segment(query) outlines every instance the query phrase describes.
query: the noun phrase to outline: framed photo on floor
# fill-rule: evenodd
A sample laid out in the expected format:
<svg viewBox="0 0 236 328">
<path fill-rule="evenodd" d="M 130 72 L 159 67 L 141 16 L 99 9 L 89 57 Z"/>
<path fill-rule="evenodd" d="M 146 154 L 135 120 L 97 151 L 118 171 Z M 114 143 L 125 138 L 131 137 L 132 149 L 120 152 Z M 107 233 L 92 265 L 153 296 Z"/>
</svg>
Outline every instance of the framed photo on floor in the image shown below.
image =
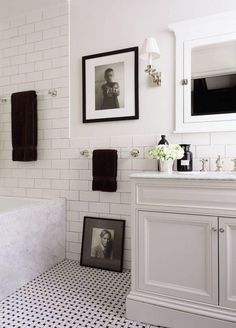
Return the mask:
<svg viewBox="0 0 236 328">
<path fill-rule="evenodd" d="M 124 120 L 139 119 L 139 106 L 138 83 L 138 47 L 133 47 L 125 49 L 103 53 L 82 57 L 83 111 L 83 123 Z"/>
<path fill-rule="evenodd" d="M 103 269 L 120 272 L 122 272 L 123 268 L 124 237 L 125 227 L 125 220 L 119 220 L 103 218 L 89 217 L 84 217 L 83 229 L 82 244 L 80 264 L 86 266 Z"/>
</svg>

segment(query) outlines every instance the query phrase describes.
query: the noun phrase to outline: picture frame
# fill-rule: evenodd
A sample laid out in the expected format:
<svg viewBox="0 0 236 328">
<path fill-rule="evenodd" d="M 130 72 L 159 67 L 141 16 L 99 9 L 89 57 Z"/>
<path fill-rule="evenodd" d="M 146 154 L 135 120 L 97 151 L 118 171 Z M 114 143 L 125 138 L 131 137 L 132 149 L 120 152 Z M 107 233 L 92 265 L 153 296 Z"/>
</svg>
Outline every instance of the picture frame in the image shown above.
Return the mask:
<svg viewBox="0 0 236 328">
<path fill-rule="evenodd" d="M 83 123 L 87 123 L 113 121 L 128 120 L 139 119 L 139 99 L 138 76 L 139 72 L 138 57 L 138 46 L 124 49 L 96 54 L 82 57 L 82 86 L 83 108 L 83 115 L 82 119 Z"/>
<path fill-rule="evenodd" d="M 83 231 L 81 252 L 80 265 L 85 266 L 118 272 L 122 272 L 123 268 L 124 241 L 125 225 L 125 220 L 93 217 L 85 216 L 83 224 Z"/>
</svg>

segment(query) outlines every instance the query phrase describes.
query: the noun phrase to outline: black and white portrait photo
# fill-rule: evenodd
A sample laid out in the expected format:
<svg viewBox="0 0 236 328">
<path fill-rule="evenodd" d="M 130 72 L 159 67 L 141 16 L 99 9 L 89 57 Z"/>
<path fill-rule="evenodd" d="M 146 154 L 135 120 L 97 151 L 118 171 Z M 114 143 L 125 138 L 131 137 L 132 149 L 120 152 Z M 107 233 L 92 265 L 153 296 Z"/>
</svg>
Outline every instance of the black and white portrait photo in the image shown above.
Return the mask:
<svg viewBox="0 0 236 328">
<path fill-rule="evenodd" d="M 124 62 L 119 63 L 115 63 L 108 65 L 103 65 L 95 67 L 95 110 L 106 110 L 118 108 L 124 108 Z"/>
<path fill-rule="evenodd" d="M 107 259 L 111 260 L 112 259 L 114 234 L 114 230 L 108 229 L 93 228 L 92 238 L 91 257 L 98 258 Z"/>
<path fill-rule="evenodd" d="M 83 123 L 138 119 L 139 117 L 138 79 L 138 47 L 131 48 L 90 55 L 82 57 L 82 84 L 83 106 Z"/>
<path fill-rule="evenodd" d="M 124 236 L 125 228 L 125 221 L 106 218 L 84 217 L 83 229 L 82 244 L 80 264 L 86 266 L 104 269 L 108 270 L 121 272 L 123 267 Z"/>
</svg>

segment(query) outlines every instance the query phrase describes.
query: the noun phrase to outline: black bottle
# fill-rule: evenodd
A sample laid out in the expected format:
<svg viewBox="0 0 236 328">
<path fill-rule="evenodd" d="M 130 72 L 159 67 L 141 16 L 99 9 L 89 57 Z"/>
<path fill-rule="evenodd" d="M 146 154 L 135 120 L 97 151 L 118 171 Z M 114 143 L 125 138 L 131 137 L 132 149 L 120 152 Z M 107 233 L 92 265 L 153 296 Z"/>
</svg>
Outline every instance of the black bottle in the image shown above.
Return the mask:
<svg viewBox="0 0 236 328">
<path fill-rule="evenodd" d="M 165 135 L 161 135 L 161 139 L 158 143 L 158 145 L 166 144 L 167 146 L 169 144 L 167 140 L 166 141 L 166 136 Z"/>
<path fill-rule="evenodd" d="M 190 150 L 190 145 L 188 144 L 180 144 L 180 145 L 184 150 L 184 155 L 182 159 L 177 160 L 177 171 L 192 171 L 192 152 Z"/>
<path fill-rule="evenodd" d="M 158 143 L 158 145 L 168 145 L 169 144 L 166 138 L 166 135 L 161 135 L 161 139 Z M 160 171 L 159 162 L 159 160 L 157 160 L 157 170 Z"/>
</svg>

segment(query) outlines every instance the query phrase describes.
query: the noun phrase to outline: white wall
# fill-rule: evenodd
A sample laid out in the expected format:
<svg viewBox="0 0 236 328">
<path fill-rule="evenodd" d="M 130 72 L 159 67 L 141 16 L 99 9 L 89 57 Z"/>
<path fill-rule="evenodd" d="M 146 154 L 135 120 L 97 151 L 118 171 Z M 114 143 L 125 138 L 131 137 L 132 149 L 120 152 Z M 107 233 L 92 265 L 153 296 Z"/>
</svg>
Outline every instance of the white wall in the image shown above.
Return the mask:
<svg viewBox="0 0 236 328">
<path fill-rule="evenodd" d="M 167 28 L 168 24 L 177 21 L 236 9 L 236 0 L 146 0 L 98 0 L 71 0 L 70 35 L 70 56 L 71 110 L 70 114 L 71 132 L 71 145 L 80 149 L 89 149 L 91 155 L 93 149 L 110 147 L 118 149 L 119 154 L 118 173 L 118 193 L 97 193 L 91 191 L 91 156 L 88 160 L 88 170 L 80 171 L 80 180 L 78 184 L 80 191 L 78 207 L 81 221 L 84 215 L 90 214 L 100 216 L 126 219 L 127 225 L 125 244 L 125 266 L 130 267 L 130 188 L 129 173 L 141 170 L 155 170 L 155 161 L 146 160 L 145 155 L 148 147 L 153 145 L 163 132 L 170 142 L 177 142 L 190 143 L 194 156 L 194 169 L 200 170 L 200 158 L 204 157 L 209 159 L 208 169 L 215 170 L 215 158 L 220 154 L 224 159 L 224 166 L 226 170 L 232 169 L 232 157 L 236 157 L 236 132 L 220 133 L 183 134 L 173 135 L 174 124 L 175 46 L 174 36 Z M 153 36 L 157 38 L 161 51 L 161 58 L 154 63 L 162 71 L 163 83 L 159 88 L 152 84 L 143 72 L 145 64 L 140 61 L 140 78 L 139 82 L 140 104 L 140 120 L 129 121 L 82 124 L 81 119 L 82 108 L 81 85 L 81 56 L 135 46 L 140 46 L 147 36 Z M 134 147 L 140 149 L 140 155 L 137 159 L 133 159 L 128 152 Z M 75 257 L 78 247 L 74 244 L 67 256 Z M 70 212 L 70 219 L 75 219 L 77 215 L 71 207 Z"/>
<path fill-rule="evenodd" d="M 191 143 L 194 156 L 194 168 L 199 170 L 199 158 L 206 156 L 209 160 L 209 167 L 214 170 L 216 155 L 221 154 L 225 159 L 225 168 L 232 168 L 231 158 L 236 156 L 236 132 L 228 133 L 208 133 L 174 136 L 170 134 L 173 128 L 174 106 L 174 39 L 172 34 L 167 31 L 167 24 L 177 20 L 211 13 L 236 7 L 235 0 L 221 2 L 209 0 L 188 1 L 130 0 L 72 0 L 71 49 L 71 82 L 73 111 L 81 116 L 81 86 L 79 82 L 81 55 L 140 45 L 147 35 L 157 36 L 163 54 L 159 62 L 163 75 L 163 87 L 147 86 L 146 76 L 142 73 L 143 63 L 140 72 L 140 120 L 110 123 L 78 124 L 77 128 L 76 139 L 69 139 L 68 54 L 68 21 L 67 8 L 63 6 L 48 8 L 34 12 L 26 12 L 17 17 L 7 19 L 0 24 L 0 95 L 9 97 L 12 92 L 23 90 L 34 89 L 40 94 L 38 105 L 39 115 L 39 132 L 38 161 L 26 163 L 11 162 L 11 135 L 10 104 L 0 105 L 0 195 L 47 198 L 64 196 L 67 200 L 67 258 L 79 260 L 80 256 L 82 229 L 82 223 L 85 215 L 125 219 L 127 224 L 125 243 L 125 267 L 130 267 L 130 187 L 129 174 L 141 170 L 155 170 L 156 162 L 145 158 L 146 149 L 155 143 L 161 132 L 166 132 L 169 141 Z M 91 153 L 93 148 L 112 147 L 117 148 L 119 157 L 118 170 L 118 189 L 116 193 L 93 192 L 91 188 L 92 182 L 92 164 Z M 58 89 L 58 98 L 52 98 L 46 94 L 50 86 Z M 140 150 L 140 156 L 134 160 L 129 153 L 134 146 Z M 90 152 L 90 158 L 82 158 L 80 151 L 87 148 Z"/>
<path fill-rule="evenodd" d="M 87 137 L 93 135 L 101 136 L 114 135 L 147 134 L 171 133 L 174 128 L 174 37 L 167 27 L 169 23 L 185 19 L 236 9 L 236 0 L 230 0 L 164 0 L 112 0 L 101 0 L 97 1 L 91 0 L 71 0 L 71 40 L 70 44 L 71 62 L 71 119 L 72 137 Z M 140 97 L 140 120 L 133 121 L 92 124 L 81 124 L 81 56 L 107 51 L 125 48 L 133 46 L 141 46 L 146 36 L 153 36 L 157 39 L 161 52 L 161 58 L 154 63 L 162 71 L 163 83 L 161 89 L 149 84 L 144 72 L 144 63 L 140 62 L 140 81 L 139 85 Z"/>
<path fill-rule="evenodd" d="M 7 18 L 15 17 L 19 17 L 19 15 L 22 15 L 28 12 L 40 10 L 43 8 L 44 10 L 48 7 L 52 7 L 57 8 L 58 5 L 65 5 L 67 2 L 67 0 L 36 0 L 38 1 L 32 0 L 0 0 L 0 19 L 3 20 Z"/>
<path fill-rule="evenodd" d="M 67 151 L 70 145 L 69 138 L 69 87 L 68 34 L 68 4 L 26 12 L 21 12 L 19 16 L 5 18 L 0 25 L 0 97 L 5 96 L 8 100 L 6 104 L 0 103 L 0 195 L 11 196 L 45 198 L 64 197 L 69 200 L 74 199 L 78 200 L 78 192 L 69 190 L 70 181 L 68 172 L 70 167 Z M 11 109 L 10 98 L 12 93 L 26 90 L 36 90 L 38 97 L 38 160 L 34 162 L 12 162 L 11 131 Z M 57 98 L 53 98 L 48 95 L 49 88 L 56 88 L 58 93 Z M 68 231 L 71 223 L 67 223 L 67 247 L 71 236 Z M 73 155 L 77 156 L 74 150 Z M 72 228 L 75 230 L 75 223 Z M 77 231 L 77 241 L 79 236 Z"/>
</svg>

